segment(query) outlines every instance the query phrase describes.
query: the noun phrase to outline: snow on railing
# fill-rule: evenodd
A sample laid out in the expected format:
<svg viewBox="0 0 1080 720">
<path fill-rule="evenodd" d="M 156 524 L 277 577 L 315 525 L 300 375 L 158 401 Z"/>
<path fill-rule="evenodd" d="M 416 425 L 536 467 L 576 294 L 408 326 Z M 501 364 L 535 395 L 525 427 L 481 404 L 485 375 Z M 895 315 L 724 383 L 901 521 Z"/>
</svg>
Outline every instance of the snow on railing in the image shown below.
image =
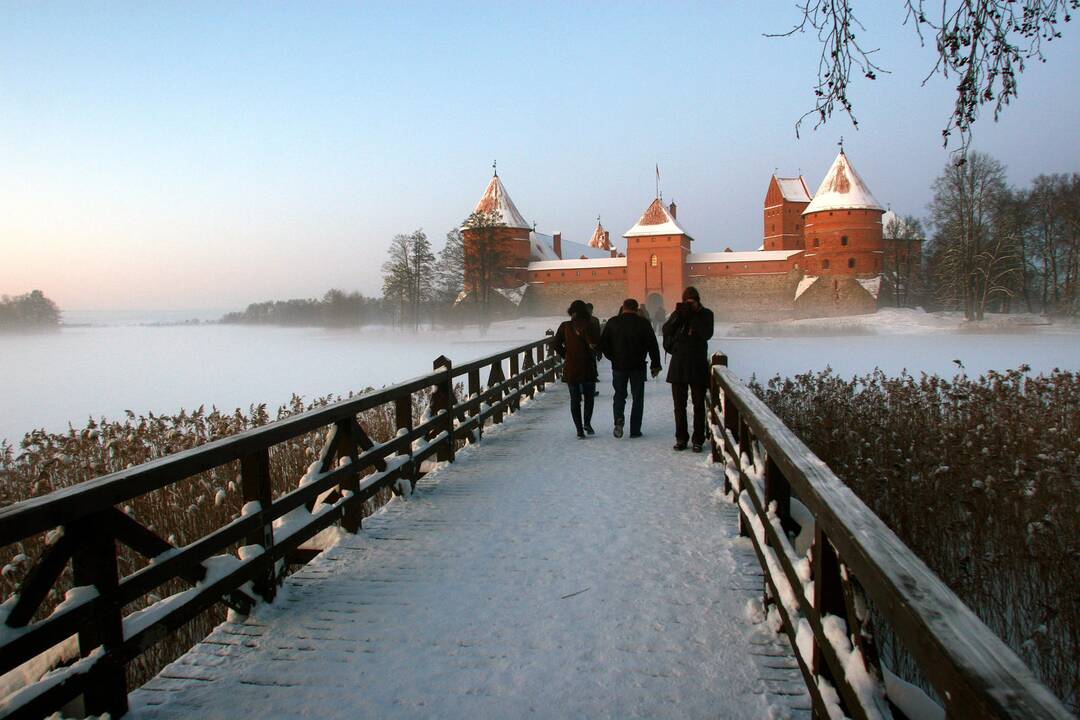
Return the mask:
<svg viewBox="0 0 1080 720">
<path fill-rule="evenodd" d="M 740 534 L 750 539 L 765 575 L 764 606 L 747 607 L 750 616 L 767 619 L 774 630 L 787 633 L 806 684 L 816 717 L 868 719 L 897 717 L 937 719 L 947 717 L 1012 718 L 1071 718 L 1064 706 L 913 552 L 728 369 L 725 355 L 713 355 L 710 386 L 709 415 L 713 462 L 723 469 L 724 495 L 738 507 Z M 880 663 L 868 609 L 869 601 L 904 646 L 946 707 L 938 706 L 925 692 L 897 677 Z"/>
</svg>

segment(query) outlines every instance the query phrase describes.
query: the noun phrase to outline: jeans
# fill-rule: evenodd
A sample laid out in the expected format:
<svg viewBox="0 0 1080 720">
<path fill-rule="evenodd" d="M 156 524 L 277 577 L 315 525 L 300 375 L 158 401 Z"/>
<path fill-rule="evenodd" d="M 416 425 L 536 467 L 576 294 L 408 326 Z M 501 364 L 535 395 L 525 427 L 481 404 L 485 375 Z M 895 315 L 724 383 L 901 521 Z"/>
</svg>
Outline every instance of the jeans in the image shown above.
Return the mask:
<svg viewBox="0 0 1080 720">
<path fill-rule="evenodd" d="M 703 445 L 705 440 L 705 401 L 706 385 L 702 384 L 672 383 L 672 391 L 676 429 L 675 433 L 676 441 L 685 444 L 691 439 L 688 432 L 687 421 L 687 407 L 688 393 L 692 399 L 693 415 L 693 429 L 692 444 L 697 445 Z"/>
<path fill-rule="evenodd" d="M 567 383 L 570 394 L 570 407 L 572 419 L 577 430 L 581 432 L 584 426 L 590 426 L 594 407 L 595 382 L 584 382 L 580 383 Z M 582 401 L 584 401 L 584 419 L 582 415 Z"/>
<path fill-rule="evenodd" d="M 612 373 L 614 393 L 613 404 L 613 414 L 616 422 L 624 419 L 624 414 L 628 382 L 632 399 L 630 419 L 630 434 L 635 435 L 641 432 L 644 398 L 643 398 L 646 375 L 646 369 L 622 371 L 613 368 Z"/>
</svg>

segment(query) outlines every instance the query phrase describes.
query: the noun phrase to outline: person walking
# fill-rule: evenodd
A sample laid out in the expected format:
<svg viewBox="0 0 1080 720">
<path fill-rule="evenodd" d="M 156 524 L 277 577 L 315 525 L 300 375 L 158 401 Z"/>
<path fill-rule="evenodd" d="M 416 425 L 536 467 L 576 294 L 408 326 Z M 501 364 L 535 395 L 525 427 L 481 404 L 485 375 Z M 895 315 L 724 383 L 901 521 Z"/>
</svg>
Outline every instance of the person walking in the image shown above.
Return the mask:
<svg viewBox="0 0 1080 720">
<path fill-rule="evenodd" d="M 628 298 L 623 303 L 619 314 L 608 320 L 604 327 L 600 343 L 601 350 L 611 363 L 614 394 L 613 403 L 614 428 L 613 433 L 616 438 L 622 438 L 625 424 L 624 414 L 628 383 L 632 399 L 630 422 L 630 438 L 640 437 L 643 413 L 646 355 L 651 361 L 651 375 L 656 378 L 661 369 L 658 344 L 650 322 L 639 314 L 640 307 L 636 299 Z"/>
<path fill-rule="evenodd" d="M 571 415 L 579 438 L 594 434 L 591 422 L 593 412 L 595 384 L 598 378 L 596 359 L 600 339 L 591 321 L 587 306 L 582 300 L 575 300 L 568 309 L 569 319 L 560 325 L 554 336 L 553 348 L 560 357 L 564 358 L 563 379 L 569 389 L 571 405 Z"/>
<path fill-rule="evenodd" d="M 595 316 L 594 307 L 593 303 L 586 303 L 586 307 L 588 311 L 591 325 L 597 337 L 600 337 L 602 332 L 600 319 Z M 593 394 L 594 397 L 598 397 L 600 393 L 598 388 L 595 388 Z"/>
<path fill-rule="evenodd" d="M 667 382 L 671 384 L 674 408 L 676 441 L 673 449 L 677 451 L 685 450 L 689 440 L 694 452 L 701 452 L 705 439 L 705 394 L 709 379 L 708 342 L 713 335 L 714 323 L 712 311 L 702 306 L 697 288 L 690 286 L 683 291 L 682 300 L 662 327 L 664 349 L 670 354 Z M 689 433 L 687 423 L 687 406 L 688 394 L 692 401 L 693 409 L 693 435 Z"/>
</svg>

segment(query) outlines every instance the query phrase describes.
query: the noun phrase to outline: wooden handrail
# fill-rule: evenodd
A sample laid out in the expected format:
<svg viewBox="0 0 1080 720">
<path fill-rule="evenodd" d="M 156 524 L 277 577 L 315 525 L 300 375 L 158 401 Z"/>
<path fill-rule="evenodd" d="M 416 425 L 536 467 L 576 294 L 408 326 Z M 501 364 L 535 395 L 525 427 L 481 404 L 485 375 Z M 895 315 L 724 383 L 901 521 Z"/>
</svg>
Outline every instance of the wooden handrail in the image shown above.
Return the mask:
<svg viewBox="0 0 1080 720">
<path fill-rule="evenodd" d="M 1016 654 L 995 634 L 754 394 L 726 366 L 725 356 L 713 356 L 709 413 L 714 457 L 725 464 L 727 487 L 740 510 L 740 528 L 751 538 L 769 586 L 769 602 L 775 605 L 793 645 L 817 714 L 827 718 L 826 702 L 817 684 L 823 679 L 836 688 L 847 715 L 856 718 L 901 715 L 884 694 L 873 636 L 857 599 L 864 592 L 909 652 L 943 703 L 948 717 L 1067 719 L 1072 716 L 1050 690 L 1038 681 Z M 788 509 L 792 496 L 802 503 L 814 517 L 815 540 L 811 556 L 813 571 L 813 603 L 794 565 L 798 558 L 787 532 L 797 526 Z M 851 648 L 836 648 L 826 635 L 825 620 L 830 615 L 843 621 L 848 640 L 862 653 L 866 671 L 879 680 L 880 694 L 874 698 L 848 682 L 841 653 Z M 804 657 L 796 640 L 801 623 L 808 623 L 813 635 L 813 657 Z"/>
<path fill-rule="evenodd" d="M 121 715 L 127 711 L 125 664 L 212 605 L 221 601 L 244 613 L 256 601 L 242 587 L 250 581 L 255 592 L 270 602 L 281 579 L 277 561 L 295 557 L 301 545 L 323 529 L 338 522 L 348 531 L 359 530 L 361 505 L 382 488 L 398 488 L 398 479 L 412 486 L 421 476 L 421 462 L 433 456 L 453 462 L 455 442 L 478 442 L 485 421 L 499 422 L 519 407 L 521 395 L 531 395 L 553 381 L 562 361 L 550 351 L 550 336 L 456 366 L 441 356 L 431 373 L 305 412 L 207 444 L 0 509 L 0 547 L 59 528 L 61 541 L 45 547 L 20 591 L 0 618 L 7 627 L 0 645 L 0 675 L 77 634 L 81 658 L 40 688 L 29 687 L 2 701 L 0 717 L 41 717 L 82 694 L 88 712 Z M 175 547 L 114 507 L 202 472 L 239 460 L 246 514 L 183 547 Z M 274 499 L 270 488 L 269 451 L 274 446 L 328 426 L 332 427 L 315 472 L 302 486 Z M 68 561 L 73 563 L 75 583 L 96 588 L 37 622 L 31 622 Z M 357 414 L 393 402 L 398 435 L 375 444 L 357 421 Z M 195 586 L 152 613 L 122 614 L 122 608 L 176 578 Z M 117 541 L 156 561 L 122 578 L 117 576 Z M 245 546 L 226 571 L 209 575 L 203 563 L 237 542 Z M 412 395 L 432 388 L 431 411 L 423 418 L 412 417 Z M 458 401 L 453 380 L 467 375 L 478 397 Z M 275 532 L 274 521 L 294 512 L 306 513 L 299 523 L 289 523 L 287 532 Z M 488 368 L 486 385 L 479 386 L 480 370 Z M 508 360 L 511 372 L 508 378 L 502 367 Z"/>
</svg>

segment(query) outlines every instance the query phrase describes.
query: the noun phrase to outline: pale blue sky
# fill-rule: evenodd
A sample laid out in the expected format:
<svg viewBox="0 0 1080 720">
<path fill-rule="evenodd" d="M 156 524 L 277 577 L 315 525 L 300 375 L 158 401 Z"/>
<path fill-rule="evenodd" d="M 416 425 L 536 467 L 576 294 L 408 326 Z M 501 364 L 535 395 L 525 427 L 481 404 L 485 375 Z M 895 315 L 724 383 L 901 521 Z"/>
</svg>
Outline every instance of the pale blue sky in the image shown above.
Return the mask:
<svg viewBox="0 0 1080 720">
<path fill-rule="evenodd" d="M 149 308 L 235 308 L 263 299 L 319 295 L 331 286 L 377 293 L 386 244 L 394 234 L 422 227 L 437 244 L 471 209 L 489 180 L 492 158 L 520 211 L 541 230 L 584 242 L 600 214 L 614 238 L 631 226 L 653 196 L 654 164 L 660 162 L 665 199 L 675 199 L 698 250 L 753 249 L 760 243 L 762 201 L 771 172 L 803 173 L 814 190 L 844 137 L 849 156 L 880 201 L 903 213 L 924 214 L 931 182 L 949 158 L 939 136 L 952 103 L 951 80 L 919 85 L 933 60 L 902 21 L 902 1 L 865 2 L 868 44 L 881 47 L 880 63 L 894 73 L 854 86 L 860 130 L 842 117 L 796 140 L 793 124 L 811 105 L 818 50 L 811 38 L 768 39 L 762 33 L 782 31 L 797 19 L 793 3 L 564 3 L 451 5 L 446 3 L 0 3 L 0 294 L 42 289 L 68 309 Z M 1049 61 L 1022 76 L 1019 100 L 996 125 L 987 114 L 977 127 L 974 145 L 1006 162 L 1011 182 L 1025 185 L 1036 173 L 1080 171 L 1077 131 L 1080 47 L 1072 24 L 1047 50 Z"/>
</svg>

